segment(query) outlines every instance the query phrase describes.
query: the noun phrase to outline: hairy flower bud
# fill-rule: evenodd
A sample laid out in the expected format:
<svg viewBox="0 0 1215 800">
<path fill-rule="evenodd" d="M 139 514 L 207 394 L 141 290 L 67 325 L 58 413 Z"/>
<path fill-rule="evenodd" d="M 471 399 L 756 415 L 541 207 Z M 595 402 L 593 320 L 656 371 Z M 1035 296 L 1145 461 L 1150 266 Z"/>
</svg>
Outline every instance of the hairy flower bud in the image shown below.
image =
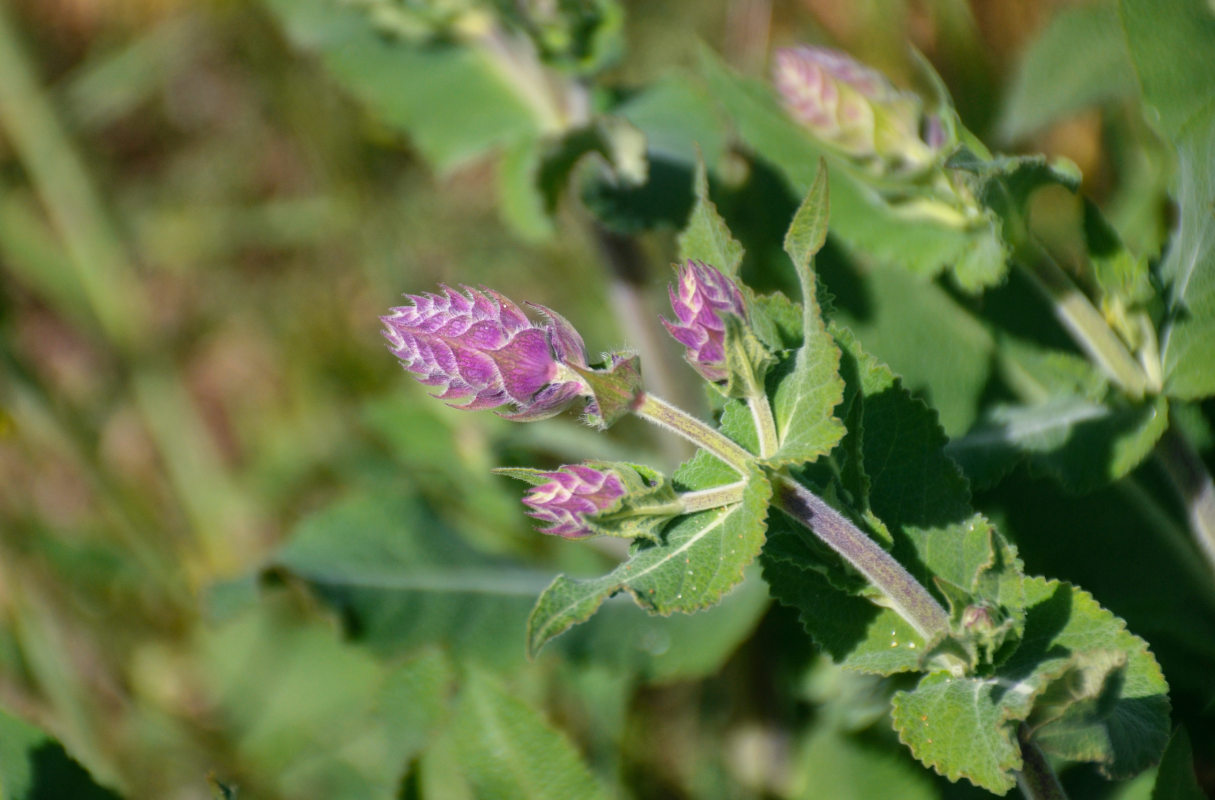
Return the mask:
<svg viewBox="0 0 1215 800">
<path fill-rule="evenodd" d="M 678 272 L 677 283 L 669 288 L 669 295 L 676 318 L 674 322 L 663 319 L 663 323 L 674 338 L 686 347 L 685 359 L 704 377 L 713 382 L 725 381 L 728 377 L 725 347 L 726 328 L 725 315 L 733 315 L 745 321 L 746 311 L 741 291 L 735 282 L 716 269 L 697 261 L 689 260 Z"/>
<path fill-rule="evenodd" d="M 547 482 L 534 486 L 527 491 L 522 502 L 529 507 L 528 515 L 545 523 L 546 527 L 539 528 L 540 532 L 571 538 L 581 538 L 597 533 L 591 526 L 591 517 L 615 509 L 626 492 L 620 477 L 612 471 L 585 465 L 566 465 L 556 471 L 538 473 L 537 477 L 545 478 Z"/>
<path fill-rule="evenodd" d="M 422 384 L 439 388 L 436 398 L 468 401 L 451 405 L 466 409 L 511 408 L 506 417 L 519 420 L 539 419 L 559 413 L 578 397 L 589 392 L 585 384 L 566 364 L 585 366 L 584 344 L 574 328 L 556 313 L 539 305 L 533 307 L 545 316 L 544 324 L 534 324 L 516 304 L 492 290 L 464 287 L 464 294 L 444 285 L 440 294 L 405 295 L 412 304 L 395 308 L 382 319 L 391 350 Z"/>
<path fill-rule="evenodd" d="M 919 97 L 897 89 L 880 73 L 856 61 L 844 53 L 826 48 L 804 46 L 779 50 L 774 57 L 773 80 L 788 113 L 822 140 L 856 158 L 876 158 L 902 166 L 915 167 L 926 163 L 944 143 L 939 124 L 925 123 Z M 922 125 L 926 133 L 921 137 Z"/>
</svg>

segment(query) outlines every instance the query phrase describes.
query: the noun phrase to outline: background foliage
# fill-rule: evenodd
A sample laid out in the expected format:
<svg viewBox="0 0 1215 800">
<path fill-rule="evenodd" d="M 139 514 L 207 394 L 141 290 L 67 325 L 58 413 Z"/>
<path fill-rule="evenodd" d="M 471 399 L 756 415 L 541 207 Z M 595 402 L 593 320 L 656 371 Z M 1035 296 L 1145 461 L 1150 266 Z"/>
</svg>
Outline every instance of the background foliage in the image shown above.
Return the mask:
<svg viewBox="0 0 1215 800">
<path fill-rule="evenodd" d="M 716 205 L 746 252 L 716 243 L 754 287 L 797 291 L 781 241 L 822 151 L 793 128 L 764 88 L 769 48 L 809 40 L 841 47 L 931 97 L 909 42 L 939 70 L 965 124 L 995 151 L 1063 156 L 1079 167 L 1083 200 L 1056 185 L 1036 193 L 1025 209 L 1045 248 L 1096 298 L 1113 324 L 1162 319 L 1165 400 L 1123 396 L 1085 360 L 1024 272 L 1012 270 L 991 231 L 945 232 L 869 206 L 863 182 L 833 168 L 831 237 L 816 264 L 829 316 L 935 408 L 980 509 L 1016 544 L 1028 572 L 1076 582 L 1149 642 L 1168 679 L 1176 733 L 1160 767 L 1119 785 L 1082 766 L 1062 774 L 1074 797 L 1196 797 L 1215 786 L 1215 584 L 1155 452 L 1167 423 L 1212 470 L 1211 259 L 1212 21 L 1203 3 L 1116 3 L 798 2 L 578 4 L 578 25 L 540 29 L 554 72 L 593 90 L 537 97 L 519 92 L 484 49 L 423 47 L 433 30 L 392 2 L 0 1 L 0 707 L 0 793 L 5 797 L 407 797 L 980 797 L 983 791 L 924 770 L 897 741 L 890 699 L 913 684 L 839 669 L 818 653 L 799 621 L 817 598 L 770 598 L 757 567 L 722 604 L 698 614 L 652 617 L 620 597 L 527 661 L 527 613 L 554 575 L 602 576 L 622 557 L 615 543 L 576 547 L 532 533 L 500 465 L 547 466 L 594 457 L 672 466 L 687 454 L 630 420 L 599 437 L 565 417 L 525 427 L 446 409 L 401 375 L 379 339 L 377 319 L 400 295 L 447 283 L 485 284 L 557 309 L 577 324 L 592 349 L 642 348 L 664 395 L 710 413 L 654 321 L 693 200 L 693 163 L 704 156 Z M 765 574 L 794 567 L 765 556 Z M 1160 303 L 1197 310 L 1166 318 Z"/>
</svg>

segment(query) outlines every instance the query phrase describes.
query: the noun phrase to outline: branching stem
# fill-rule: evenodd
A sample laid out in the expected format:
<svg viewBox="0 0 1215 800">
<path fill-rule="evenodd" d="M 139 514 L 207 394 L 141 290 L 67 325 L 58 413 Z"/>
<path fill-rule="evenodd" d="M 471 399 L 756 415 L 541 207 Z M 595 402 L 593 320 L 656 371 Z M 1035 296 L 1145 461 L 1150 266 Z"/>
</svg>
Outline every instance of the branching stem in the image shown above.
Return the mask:
<svg viewBox="0 0 1215 800">
<path fill-rule="evenodd" d="M 948 616 L 945 610 L 919 582 L 896 560 L 860 529 L 815 494 L 784 473 L 774 475 L 774 503 L 783 511 L 805 526 L 833 550 L 839 554 L 885 596 L 891 607 L 928 642 L 948 631 Z M 680 435 L 709 451 L 744 475 L 757 458 L 734 442 L 696 418 L 656 397 L 646 394 L 635 413 Z"/>
<path fill-rule="evenodd" d="M 774 500 L 777 507 L 811 530 L 816 536 L 840 555 L 886 597 L 892 608 L 926 640 L 930 641 L 948 630 L 948 616 L 945 610 L 905 568 L 871 538 L 819 497 L 788 476 L 777 475 L 774 485 Z"/>
<path fill-rule="evenodd" d="M 685 438 L 719 458 L 741 474 L 746 474 L 748 467 L 754 460 L 754 455 L 712 427 L 656 396 L 646 393 L 634 413 Z"/>
<path fill-rule="evenodd" d="M 735 483 L 723 485 L 697 491 L 684 493 L 679 496 L 681 507 L 680 513 L 691 513 L 720 507 L 741 501 L 746 483 L 741 481 Z"/>
</svg>

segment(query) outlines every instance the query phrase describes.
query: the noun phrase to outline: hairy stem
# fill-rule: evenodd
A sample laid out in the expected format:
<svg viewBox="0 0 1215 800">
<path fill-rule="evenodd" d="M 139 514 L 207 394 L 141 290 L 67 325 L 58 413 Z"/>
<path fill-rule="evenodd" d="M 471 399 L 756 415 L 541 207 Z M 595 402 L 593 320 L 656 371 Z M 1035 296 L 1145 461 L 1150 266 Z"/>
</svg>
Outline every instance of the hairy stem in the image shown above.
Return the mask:
<svg viewBox="0 0 1215 800">
<path fill-rule="evenodd" d="M 1215 571 L 1215 486 L 1201 459 L 1182 435 L 1170 429 L 1156 447 L 1155 453 L 1167 476 L 1179 495 L 1185 507 L 1191 530 L 1211 569 Z"/>
<path fill-rule="evenodd" d="M 761 458 L 768 458 L 775 454 L 780 445 L 770 403 L 766 395 L 759 391 L 749 396 L 747 400 L 757 431 Z"/>
<path fill-rule="evenodd" d="M 774 500 L 777 507 L 811 530 L 816 536 L 841 556 L 884 594 L 893 609 L 914 628 L 927 642 L 948 631 L 948 616 L 945 610 L 908 571 L 866 534 L 816 495 L 783 473 L 774 482 Z"/>
<path fill-rule="evenodd" d="M 741 481 L 732 484 L 728 484 L 697 491 L 684 493 L 679 496 L 681 507 L 680 513 L 691 513 L 720 507 L 741 501 L 746 483 Z"/>
<path fill-rule="evenodd" d="M 1040 244 L 1029 248 L 1029 258 L 1018 262 L 1033 281 L 1051 302 L 1056 316 L 1068 331 L 1074 340 L 1096 365 L 1131 397 L 1137 399 L 1143 397 L 1149 388 L 1148 380 L 1143 368 L 1109 326 L 1101 314 Z"/>
<path fill-rule="evenodd" d="M 646 393 L 634 413 L 685 438 L 719 458 L 741 474 L 745 474 L 749 465 L 754 461 L 755 456 L 730 439 L 700 420 L 673 406 L 656 396 Z"/>
<path fill-rule="evenodd" d="M 1018 733 L 1023 761 L 1022 770 L 1017 773 L 1017 784 L 1026 800 L 1067 800 L 1067 796 L 1049 763 L 1038 746 L 1029 739 L 1027 725 L 1021 724 Z"/>
</svg>

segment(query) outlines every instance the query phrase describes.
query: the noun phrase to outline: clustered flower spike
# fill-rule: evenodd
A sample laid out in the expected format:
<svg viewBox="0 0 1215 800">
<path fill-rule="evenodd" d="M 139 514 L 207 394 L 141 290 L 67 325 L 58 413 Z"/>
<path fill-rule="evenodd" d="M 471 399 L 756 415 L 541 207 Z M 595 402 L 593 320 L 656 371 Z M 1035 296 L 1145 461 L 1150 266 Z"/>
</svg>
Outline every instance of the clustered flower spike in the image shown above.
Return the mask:
<svg viewBox="0 0 1215 800">
<path fill-rule="evenodd" d="M 462 293 L 444 285 L 440 294 L 405 295 L 412 304 L 395 308 L 382 319 L 391 350 L 422 384 L 440 389 L 435 396 L 444 400 L 468 402 L 450 404 L 463 409 L 510 408 L 503 416 L 522 421 L 541 419 L 559 413 L 589 389 L 567 365 L 587 366 L 582 338 L 566 320 L 544 306 L 532 306 L 546 318 L 543 324 L 534 324 L 516 304 L 492 290 L 464 287 Z"/>
<path fill-rule="evenodd" d="M 663 323 L 674 338 L 686 347 L 685 359 L 704 377 L 713 382 L 725 381 L 728 377 L 725 348 L 725 315 L 733 315 L 745 321 L 746 311 L 741 291 L 735 282 L 716 269 L 697 261 L 688 260 L 685 266 L 679 269 L 676 284 L 669 288 L 671 304 L 676 317 L 674 322 L 663 319 Z"/>
<path fill-rule="evenodd" d="M 913 166 L 921 165 L 932 158 L 933 152 L 944 145 L 943 131 L 935 117 L 924 121 L 920 98 L 898 90 L 881 74 L 841 52 L 827 48 L 804 46 L 776 51 L 773 66 L 773 81 L 789 114 L 812 131 L 817 137 L 858 158 L 879 157 L 887 161 Z M 920 129 L 923 121 L 926 130 L 922 136 Z"/>
<path fill-rule="evenodd" d="M 567 465 L 554 472 L 543 472 L 538 475 L 549 481 L 528 489 L 522 501 L 529 508 L 528 515 L 545 523 L 546 527 L 538 528 L 540 532 L 571 539 L 588 537 L 595 534 L 590 525 L 590 517 L 615 508 L 626 492 L 620 477 L 610 470 L 603 470 L 585 465 Z"/>
</svg>

